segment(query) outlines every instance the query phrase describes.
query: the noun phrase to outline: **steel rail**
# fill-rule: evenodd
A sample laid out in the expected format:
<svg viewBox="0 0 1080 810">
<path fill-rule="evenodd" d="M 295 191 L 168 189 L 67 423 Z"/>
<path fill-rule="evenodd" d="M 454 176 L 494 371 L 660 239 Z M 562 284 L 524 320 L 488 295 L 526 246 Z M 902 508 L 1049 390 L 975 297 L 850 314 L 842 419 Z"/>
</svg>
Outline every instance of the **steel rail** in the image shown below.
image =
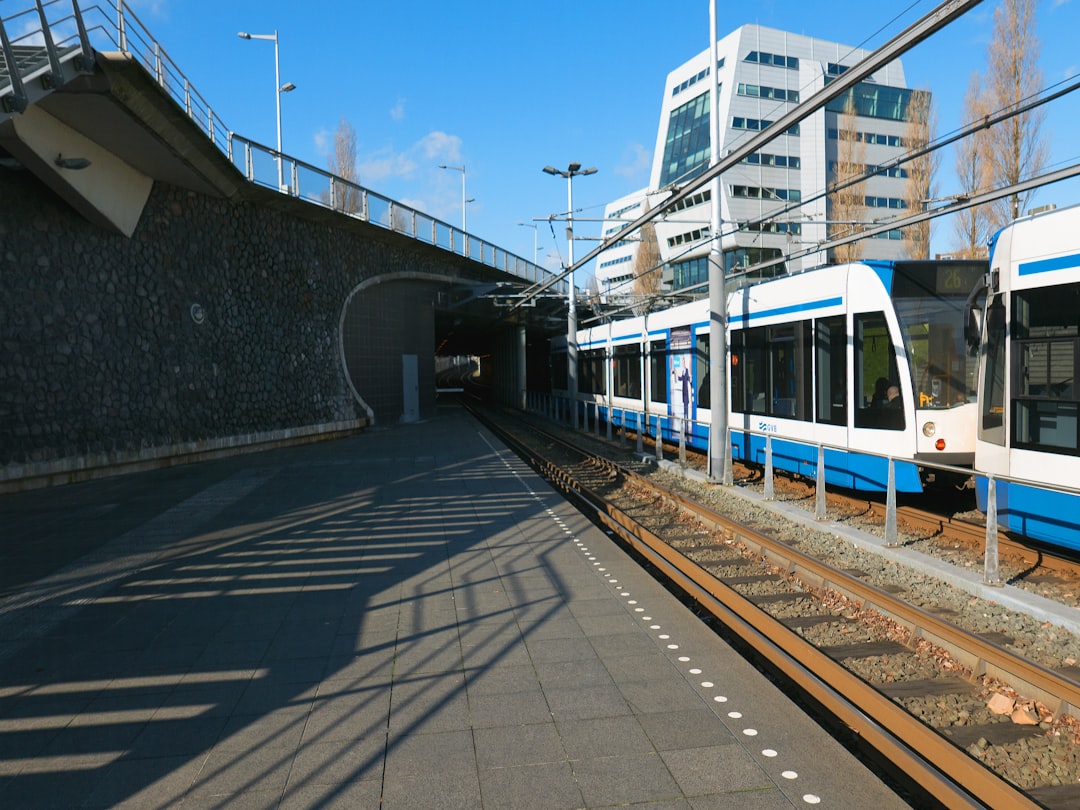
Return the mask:
<svg viewBox="0 0 1080 810">
<path fill-rule="evenodd" d="M 561 468 L 478 414 L 479 418 L 526 461 L 548 476 L 558 489 L 588 508 L 594 517 L 728 628 L 825 710 L 847 726 L 946 808 L 1001 806 L 1035 808 L 1040 806 L 909 712 L 691 560 Z M 706 510 L 709 522 L 721 530 L 738 531 L 740 538 L 754 533 L 746 527 Z M 693 503 L 624 469 L 621 473 L 649 488 L 671 496 L 674 504 Z M 545 440 L 554 440 L 599 464 L 612 463 L 545 433 Z M 892 599 L 887 593 L 873 589 L 884 602 Z"/>
<path fill-rule="evenodd" d="M 850 575 L 816 558 L 731 520 L 687 497 L 649 481 L 630 470 L 622 470 L 625 476 L 639 485 L 657 491 L 672 503 L 706 525 L 752 547 L 776 566 L 798 575 L 818 586 L 838 591 L 867 608 L 873 608 L 907 627 L 916 638 L 924 638 L 946 649 L 976 674 L 1000 678 L 1034 698 L 1056 708 L 1056 712 L 1080 716 L 1080 685 L 1062 675 L 964 630 L 871 584 Z"/>
</svg>

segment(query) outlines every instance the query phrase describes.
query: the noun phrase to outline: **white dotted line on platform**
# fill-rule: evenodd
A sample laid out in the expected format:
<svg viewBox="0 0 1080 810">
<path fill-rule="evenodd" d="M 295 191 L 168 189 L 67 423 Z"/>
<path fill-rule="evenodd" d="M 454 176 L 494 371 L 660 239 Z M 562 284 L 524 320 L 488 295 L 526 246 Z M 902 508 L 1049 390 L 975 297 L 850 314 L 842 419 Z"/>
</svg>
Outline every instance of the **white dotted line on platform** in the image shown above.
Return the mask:
<svg viewBox="0 0 1080 810">
<path fill-rule="evenodd" d="M 664 632 L 661 624 L 655 622 L 652 616 L 640 615 L 642 622 L 652 622 L 648 626 L 650 630 L 657 631 L 656 639 L 665 642 L 665 648 L 673 652 L 680 649 L 679 645 L 672 640 L 670 634 Z M 646 610 L 632 595 L 630 591 L 623 589 L 618 591 L 620 597 L 624 598 L 635 614 L 645 614 Z M 802 795 L 802 800 L 808 805 L 818 805 L 822 800 L 817 794 L 807 793 Z M 756 737 L 759 733 L 756 728 L 747 726 L 740 729 L 745 737 Z M 776 758 L 779 752 L 770 748 L 763 748 L 760 753 L 764 758 Z M 794 780 L 798 779 L 798 773 L 791 770 L 783 770 L 780 775 L 785 779 Z M 712 680 L 699 680 L 700 687 L 705 690 L 711 690 L 717 687 Z M 727 712 L 727 717 L 733 720 L 740 720 L 744 718 L 741 712 L 734 710 Z M 727 695 L 717 694 L 711 698 L 717 704 L 728 703 Z M 677 655 L 677 661 L 681 664 L 691 664 L 690 655 Z M 703 673 L 699 667 L 690 667 L 686 671 L 691 675 L 700 677 Z M 617 584 L 617 580 L 606 574 L 610 584 Z M 584 550 L 583 544 L 576 538 L 575 543 Z"/>
<path fill-rule="evenodd" d="M 573 537 L 574 543 L 599 572 L 603 573 L 609 584 L 616 585 L 620 582 L 605 569 L 597 559 L 559 516 L 550 508 L 545 508 L 546 512 L 566 535 Z M 628 590 L 619 590 L 619 595 L 625 598 L 636 614 L 645 614 L 645 608 L 640 606 Z M 522 483 L 528 493 L 542 504 L 542 499 L 504 458 L 504 463 Z M 669 633 L 658 633 L 657 638 L 662 641 L 670 642 L 665 645 L 668 650 L 675 651 L 679 650 L 679 645 L 671 641 Z M 802 800 L 809 805 L 818 805 L 822 798 L 810 792 L 802 795 Z M 780 775 L 785 779 L 792 780 L 798 779 L 798 772 L 791 770 L 783 770 Z M 760 752 L 763 757 L 774 758 L 779 755 L 775 749 L 765 748 Z M 752 727 L 743 727 L 742 734 L 748 737 L 756 737 L 759 731 Z M 728 703 L 728 698 L 720 693 L 711 698 L 716 704 Z M 733 720 L 739 720 L 743 717 L 741 712 L 733 710 L 727 713 L 727 717 Z M 708 690 L 715 688 L 714 681 L 704 680 L 700 682 L 701 688 Z M 695 667 L 687 669 L 688 674 L 696 676 L 702 675 L 702 669 Z M 688 655 L 679 655 L 677 659 L 679 663 L 686 664 L 692 662 Z M 654 623 L 649 625 L 649 630 L 658 631 L 663 629 L 660 624 Z M 653 617 L 641 615 L 642 621 L 653 622 Z"/>
</svg>

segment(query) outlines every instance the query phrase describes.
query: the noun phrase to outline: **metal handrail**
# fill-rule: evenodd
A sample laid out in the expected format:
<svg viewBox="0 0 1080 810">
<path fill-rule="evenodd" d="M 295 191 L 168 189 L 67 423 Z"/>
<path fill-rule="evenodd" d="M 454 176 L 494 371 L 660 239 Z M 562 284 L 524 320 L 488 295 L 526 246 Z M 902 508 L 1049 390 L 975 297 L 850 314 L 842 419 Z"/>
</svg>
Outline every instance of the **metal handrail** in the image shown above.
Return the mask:
<svg viewBox="0 0 1080 810">
<path fill-rule="evenodd" d="M 48 23 L 53 43 L 58 47 L 78 41 L 84 31 L 94 49 L 119 51 L 137 61 L 249 181 L 313 204 L 337 210 L 368 223 L 390 229 L 425 243 L 508 273 L 534 284 L 551 280 L 557 274 L 424 213 L 326 171 L 231 132 L 147 28 L 125 0 L 92 4 L 74 0 L 37 0 L 33 6 L 4 17 L 0 23 L 36 14 L 44 20 L 45 10 L 65 4 L 74 11 Z M 31 26 L 11 44 L 30 43 L 43 36 L 41 27 Z M 263 154 L 274 159 L 271 183 L 260 170 Z M 287 184 L 278 184 L 277 159 L 289 168 Z M 361 202 L 353 211 L 340 203 L 352 191 Z M 77 29 L 71 35 L 56 39 L 57 28 L 65 32 L 67 25 Z M 565 296 L 569 285 L 564 281 L 558 283 L 558 291 Z M 91 20 L 83 28 L 83 17 Z"/>
<path fill-rule="evenodd" d="M 999 557 L 996 482 L 1003 481 L 1023 486 L 1037 487 L 1063 494 L 1080 495 L 1080 488 L 1031 480 L 1003 474 L 996 474 L 919 459 L 900 458 L 867 450 L 858 450 L 860 454 L 884 460 L 888 463 L 884 541 L 886 547 L 898 546 L 895 464 L 899 462 L 938 471 L 987 479 L 988 486 L 983 575 L 984 584 L 994 586 L 1003 585 L 999 573 Z M 776 435 L 772 432 L 740 427 L 728 427 L 728 447 L 732 431 L 765 438 L 764 500 L 774 500 L 772 445 L 773 438 L 807 447 L 817 448 L 817 457 L 814 516 L 818 520 L 826 520 L 824 450 L 851 452 L 846 446 Z M 598 438 L 600 434 L 600 406 L 608 408 L 607 439 L 612 439 L 612 418 L 615 412 L 620 412 L 624 421 L 632 415 L 634 425 L 644 425 L 647 431 L 656 418 L 656 436 L 660 434 L 662 420 L 681 421 L 689 425 L 690 433 L 707 422 L 669 414 L 659 414 L 653 411 L 643 411 L 600 403 L 578 402 L 586 407 L 585 432 L 589 430 L 588 409 L 590 404 L 595 404 L 596 411 L 594 427 Z M 533 407 L 554 421 L 562 421 L 563 414 L 569 415 L 571 406 L 568 398 L 546 393 Z M 679 430 L 679 466 L 686 466 L 685 445 L 686 431 Z M 662 443 L 656 442 L 656 458 L 663 460 Z"/>
</svg>

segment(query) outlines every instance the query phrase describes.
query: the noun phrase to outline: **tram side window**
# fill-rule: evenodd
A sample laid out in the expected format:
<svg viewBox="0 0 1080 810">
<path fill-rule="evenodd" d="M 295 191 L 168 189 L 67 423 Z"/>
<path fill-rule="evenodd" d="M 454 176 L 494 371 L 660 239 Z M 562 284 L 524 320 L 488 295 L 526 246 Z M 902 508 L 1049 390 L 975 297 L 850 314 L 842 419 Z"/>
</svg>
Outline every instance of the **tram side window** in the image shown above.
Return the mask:
<svg viewBox="0 0 1080 810">
<path fill-rule="evenodd" d="M 978 433 L 981 440 L 1001 446 L 1005 445 L 1004 419 L 1006 324 L 1005 309 L 1002 295 L 996 295 L 987 310 L 984 343 L 984 368 L 983 386 L 980 396 L 980 416 Z"/>
<path fill-rule="evenodd" d="M 733 332 L 732 345 L 732 406 L 735 411 L 804 420 L 809 420 L 812 393 L 811 380 L 811 324 L 807 321 L 794 324 L 746 329 Z"/>
<path fill-rule="evenodd" d="M 771 415 L 806 421 L 810 420 L 811 386 L 811 358 L 810 321 L 766 327 L 769 358 L 769 411 Z"/>
<path fill-rule="evenodd" d="M 846 425 L 846 383 L 847 379 L 846 364 L 846 332 L 844 315 L 820 319 L 816 323 L 815 351 L 816 355 L 816 386 L 817 422 L 839 425 Z"/>
<path fill-rule="evenodd" d="M 699 383 L 696 402 L 699 408 L 710 408 L 710 388 L 711 382 L 709 374 L 709 334 L 698 334 L 695 340 L 695 348 L 696 378 Z"/>
<path fill-rule="evenodd" d="M 638 344 L 617 346 L 613 350 L 613 384 L 615 396 L 637 399 L 641 398 L 641 375 L 640 352 Z"/>
<path fill-rule="evenodd" d="M 1014 365 L 1015 369 L 1013 442 L 1014 446 L 1077 454 L 1080 450 L 1077 441 L 1077 421 L 1080 397 L 1075 385 L 1080 337 L 1080 284 L 1016 292 L 1013 303 L 1015 344 Z"/>
<path fill-rule="evenodd" d="M 767 401 L 766 388 L 766 354 L 765 329 L 759 328 L 739 330 L 732 332 L 732 408 L 736 411 L 748 413 L 765 414 Z"/>
<path fill-rule="evenodd" d="M 652 402 L 663 403 L 668 402 L 667 387 L 667 375 L 666 371 L 667 359 L 665 341 L 661 340 L 651 342 L 650 347 L 649 365 L 650 387 L 650 398 Z"/>
<path fill-rule="evenodd" d="M 893 342 L 888 330 L 888 326 L 883 312 L 855 314 L 853 322 L 855 358 L 854 378 L 856 405 L 854 427 L 894 430 L 903 430 L 905 426 L 905 407 L 909 404 L 888 399 L 889 388 L 899 387 L 898 366 Z"/>
<path fill-rule="evenodd" d="M 606 382 L 604 370 L 605 349 L 589 350 L 579 352 L 578 364 L 579 374 L 579 392 L 606 395 Z"/>
</svg>

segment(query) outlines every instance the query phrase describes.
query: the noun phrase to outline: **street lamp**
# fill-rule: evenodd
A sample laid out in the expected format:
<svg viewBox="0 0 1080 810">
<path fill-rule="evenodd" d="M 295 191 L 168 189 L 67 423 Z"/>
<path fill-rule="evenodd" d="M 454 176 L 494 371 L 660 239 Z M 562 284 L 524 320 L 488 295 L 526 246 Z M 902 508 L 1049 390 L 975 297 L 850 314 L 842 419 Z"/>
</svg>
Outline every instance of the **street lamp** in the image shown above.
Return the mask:
<svg viewBox="0 0 1080 810">
<path fill-rule="evenodd" d="M 467 203 L 475 200 L 466 198 L 466 172 L 464 164 L 461 166 L 456 166 L 444 164 L 437 166 L 441 169 L 455 170 L 461 172 L 462 178 L 462 230 L 463 234 L 467 234 L 466 221 L 466 209 Z"/>
<path fill-rule="evenodd" d="M 278 33 L 276 29 L 273 34 L 262 35 L 239 32 L 238 36 L 243 39 L 250 40 L 254 39 L 261 40 L 273 41 L 275 54 L 275 87 L 276 109 L 277 143 L 278 187 L 279 191 L 284 188 L 282 158 L 281 94 L 295 90 L 297 86 L 289 81 L 283 85 L 280 81 Z"/>
<path fill-rule="evenodd" d="M 572 425 L 575 430 L 578 426 L 578 415 L 576 402 L 577 392 L 577 349 L 576 332 L 577 326 L 574 278 L 573 269 L 574 260 L 573 247 L 573 210 L 572 180 L 574 176 L 595 174 L 597 170 L 594 166 L 583 170 L 580 162 L 571 162 L 566 170 L 559 170 L 549 165 L 542 168 L 545 173 L 566 178 L 568 183 L 568 199 L 567 232 L 568 243 L 567 278 L 569 286 L 568 295 L 567 334 L 567 370 L 569 397 L 571 402 Z"/>
<path fill-rule="evenodd" d="M 518 222 L 517 225 L 520 226 L 532 228 L 534 231 L 534 264 L 538 266 L 538 226 L 532 223 Z"/>
</svg>

